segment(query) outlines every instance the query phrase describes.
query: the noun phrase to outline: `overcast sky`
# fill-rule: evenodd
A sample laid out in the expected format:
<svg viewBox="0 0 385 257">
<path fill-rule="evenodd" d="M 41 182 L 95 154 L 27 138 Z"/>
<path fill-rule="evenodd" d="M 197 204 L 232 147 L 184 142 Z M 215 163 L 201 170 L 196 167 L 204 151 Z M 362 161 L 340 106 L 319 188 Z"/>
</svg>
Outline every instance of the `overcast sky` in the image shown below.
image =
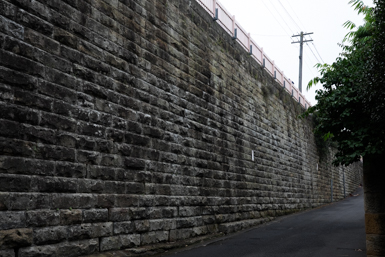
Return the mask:
<svg viewBox="0 0 385 257">
<path fill-rule="evenodd" d="M 319 62 L 324 62 L 329 64 L 333 63 L 341 51 L 337 43 L 341 43 L 345 35 L 348 31 L 342 26 L 345 21 L 349 20 L 359 25 L 363 24 L 363 16 L 357 14 L 349 4 L 349 0 L 218 0 L 236 19 L 245 30 L 251 34 L 251 36 L 259 46 L 264 48 L 264 52 L 274 61 L 278 68 L 284 71 L 285 75 L 293 81 L 298 89 L 299 59 L 299 44 L 291 44 L 292 41 L 297 41 L 299 37 L 291 39 L 291 36 L 302 32 L 315 32 L 311 37 L 314 41 L 304 45 L 303 82 L 303 93 L 313 106 L 316 103 L 315 98 L 315 89 L 321 87 L 318 86 L 306 92 L 306 85 L 314 77 L 319 75 L 314 65 Z M 366 5 L 373 6 L 372 0 L 363 0 Z M 309 35 L 305 39 L 310 39 Z"/>
</svg>

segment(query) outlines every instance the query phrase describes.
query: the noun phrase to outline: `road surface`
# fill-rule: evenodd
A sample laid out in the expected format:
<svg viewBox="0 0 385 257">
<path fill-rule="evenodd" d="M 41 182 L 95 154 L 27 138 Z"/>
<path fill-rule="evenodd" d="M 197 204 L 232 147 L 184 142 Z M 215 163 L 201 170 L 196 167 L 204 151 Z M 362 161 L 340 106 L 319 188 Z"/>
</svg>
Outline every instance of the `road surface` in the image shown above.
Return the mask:
<svg viewBox="0 0 385 257">
<path fill-rule="evenodd" d="M 328 205 L 324 207 L 287 216 L 278 219 L 272 222 L 253 229 L 223 238 L 182 249 L 173 250 L 157 256 L 168 257 L 283 257 L 319 257 L 366 256 L 364 214 L 364 207 L 363 192 L 362 188 L 354 193 L 359 195 L 347 198 L 339 202 Z"/>
</svg>

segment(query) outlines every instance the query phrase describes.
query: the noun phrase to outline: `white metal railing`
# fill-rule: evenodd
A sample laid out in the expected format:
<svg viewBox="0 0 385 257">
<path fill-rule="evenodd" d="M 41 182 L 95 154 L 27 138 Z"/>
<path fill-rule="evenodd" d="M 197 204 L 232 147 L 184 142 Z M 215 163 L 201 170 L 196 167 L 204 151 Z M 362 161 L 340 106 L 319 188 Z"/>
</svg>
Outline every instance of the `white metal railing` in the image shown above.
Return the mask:
<svg viewBox="0 0 385 257">
<path fill-rule="evenodd" d="M 224 29 L 226 31 L 236 40 L 237 40 L 244 49 L 249 52 L 254 59 L 263 66 L 268 73 L 275 78 L 277 82 L 283 86 L 288 93 L 302 105 L 306 109 L 311 106 L 311 104 L 293 84 L 291 80 L 284 76 L 284 72 L 278 69 L 275 65 L 274 61 L 269 58 L 264 52 L 262 47 L 259 47 L 257 43 L 250 37 L 250 33 L 247 33 L 235 19 L 235 16 L 232 16 L 218 0 L 197 0 L 200 5 L 204 7 L 204 8 Z"/>
</svg>

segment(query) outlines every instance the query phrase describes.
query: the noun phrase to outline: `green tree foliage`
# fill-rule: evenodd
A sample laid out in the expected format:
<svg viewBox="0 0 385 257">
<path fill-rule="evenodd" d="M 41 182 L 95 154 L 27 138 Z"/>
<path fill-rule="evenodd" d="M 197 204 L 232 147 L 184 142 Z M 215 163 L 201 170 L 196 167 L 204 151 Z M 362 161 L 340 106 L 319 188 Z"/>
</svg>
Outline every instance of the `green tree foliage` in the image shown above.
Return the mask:
<svg viewBox="0 0 385 257">
<path fill-rule="evenodd" d="M 317 116 L 317 124 L 314 132 L 322 135 L 325 140 L 331 139 L 337 143 L 337 151 L 334 162 L 335 165 L 343 164 L 347 165 L 358 160 L 362 156 L 385 153 L 385 104 L 384 61 L 385 57 L 384 46 L 385 29 L 384 24 L 384 1 L 375 1 L 375 8 L 366 7 L 361 0 L 351 0 L 350 3 L 359 14 L 364 14 L 364 25 L 358 27 L 353 23 L 348 21 L 343 25 L 350 30 L 341 45 L 343 51 L 333 64 L 317 64 L 321 76 L 315 78 L 308 83 L 308 88 L 319 82 L 323 85 L 323 89 L 315 91 L 318 102 L 315 106 L 309 108 L 305 115 L 313 114 Z"/>
</svg>

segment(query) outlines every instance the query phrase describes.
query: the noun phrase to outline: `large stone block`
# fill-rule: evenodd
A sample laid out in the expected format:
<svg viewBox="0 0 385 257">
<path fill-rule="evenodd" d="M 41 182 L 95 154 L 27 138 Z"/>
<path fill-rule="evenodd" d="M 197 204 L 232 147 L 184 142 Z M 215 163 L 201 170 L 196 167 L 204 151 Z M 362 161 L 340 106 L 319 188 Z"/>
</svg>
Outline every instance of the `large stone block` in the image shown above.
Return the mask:
<svg viewBox="0 0 385 257">
<path fill-rule="evenodd" d="M 9 204 L 8 208 L 11 210 L 27 210 L 44 209 L 48 209 L 50 208 L 51 198 L 49 194 L 43 193 L 30 193 L 27 192 L 23 193 L 10 193 L 9 196 Z"/>
<path fill-rule="evenodd" d="M 8 249 L 6 250 L 0 250 L 0 256 L 5 257 L 15 257 L 15 253 L 14 249 Z"/>
<path fill-rule="evenodd" d="M 85 209 L 94 208 L 97 203 L 97 197 L 96 195 L 88 194 L 52 194 L 51 197 L 52 201 L 51 203 L 51 207 L 55 209 L 78 209 L 83 208 Z"/>
<path fill-rule="evenodd" d="M 140 245 L 141 236 L 138 234 L 130 234 L 128 235 L 122 235 L 109 237 L 105 237 L 101 239 L 100 247 L 100 251 L 104 251 L 122 249 L 134 247 Z"/>
<path fill-rule="evenodd" d="M 117 250 L 121 248 L 121 244 L 120 237 L 118 236 L 114 236 L 110 237 L 105 237 L 101 239 L 100 246 L 100 251 Z"/>
<path fill-rule="evenodd" d="M 83 222 L 104 222 L 108 220 L 108 209 L 91 209 L 87 210 L 83 210 Z"/>
<path fill-rule="evenodd" d="M 19 228 L 26 227 L 26 219 L 25 212 L 2 211 L 1 211 L 0 214 L 0 229 L 3 230 L 14 228 Z"/>
<path fill-rule="evenodd" d="M 366 213 L 365 216 L 365 223 L 366 233 L 369 234 L 385 235 L 385 214 L 383 213 Z"/>
<path fill-rule="evenodd" d="M 60 223 L 60 212 L 56 210 L 38 210 L 36 211 L 27 211 L 26 214 L 26 220 L 28 225 L 31 226 L 35 227 L 48 226 L 52 226 L 59 225 Z"/>
<path fill-rule="evenodd" d="M 366 251 L 368 256 L 385 256 L 385 251 L 383 246 L 385 245 L 385 236 L 383 235 L 367 234 L 366 237 L 366 245 L 367 249 Z"/>
<path fill-rule="evenodd" d="M 68 239 L 71 240 L 77 240 L 94 238 L 110 236 L 113 232 L 113 223 L 109 222 L 105 223 L 90 223 L 77 225 L 68 227 Z"/>
<path fill-rule="evenodd" d="M 81 223 L 83 219 L 82 214 L 82 210 L 76 209 L 68 210 L 70 209 L 63 209 L 65 210 L 60 210 L 60 224 L 63 225 L 70 225 L 77 224 Z"/>
<path fill-rule="evenodd" d="M 55 245 L 50 245 L 48 246 L 35 246 L 23 248 L 20 248 L 19 252 L 19 256 L 22 257 L 56 257 L 57 255 L 57 249 Z"/>
<path fill-rule="evenodd" d="M 33 241 L 32 239 L 33 237 L 32 229 L 30 228 L 22 228 L 18 229 L 6 230 L 1 230 L 0 233 L 0 249 L 12 248 L 17 247 L 22 247 L 31 245 Z"/>
<path fill-rule="evenodd" d="M 66 239 L 67 239 L 67 227 L 62 226 L 58 226 L 56 227 L 36 228 L 33 231 L 33 238 L 34 244 L 38 245 L 47 244 L 51 244 L 60 242 Z"/>
<path fill-rule="evenodd" d="M 141 234 L 141 245 L 153 244 L 156 243 L 165 242 L 169 240 L 169 232 L 167 231 L 158 231 L 154 232 L 150 232 Z"/>
<path fill-rule="evenodd" d="M 109 221 L 127 221 L 131 219 L 130 213 L 130 209 L 128 208 L 110 208 L 109 211 Z"/>
<path fill-rule="evenodd" d="M 128 234 L 136 232 L 138 232 L 140 231 L 135 229 L 135 225 L 133 222 L 129 221 L 124 221 L 122 222 L 114 222 L 113 227 L 114 227 L 113 232 L 115 234 Z"/>
<path fill-rule="evenodd" d="M 95 239 L 91 239 L 89 240 L 85 240 L 77 241 L 73 242 L 63 243 L 56 245 L 56 255 L 59 256 L 67 256 L 69 257 L 74 256 L 72 257 L 83 255 L 89 255 L 93 253 L 98 252 L 99 248 L 99 240 Z"/>
</svg>

